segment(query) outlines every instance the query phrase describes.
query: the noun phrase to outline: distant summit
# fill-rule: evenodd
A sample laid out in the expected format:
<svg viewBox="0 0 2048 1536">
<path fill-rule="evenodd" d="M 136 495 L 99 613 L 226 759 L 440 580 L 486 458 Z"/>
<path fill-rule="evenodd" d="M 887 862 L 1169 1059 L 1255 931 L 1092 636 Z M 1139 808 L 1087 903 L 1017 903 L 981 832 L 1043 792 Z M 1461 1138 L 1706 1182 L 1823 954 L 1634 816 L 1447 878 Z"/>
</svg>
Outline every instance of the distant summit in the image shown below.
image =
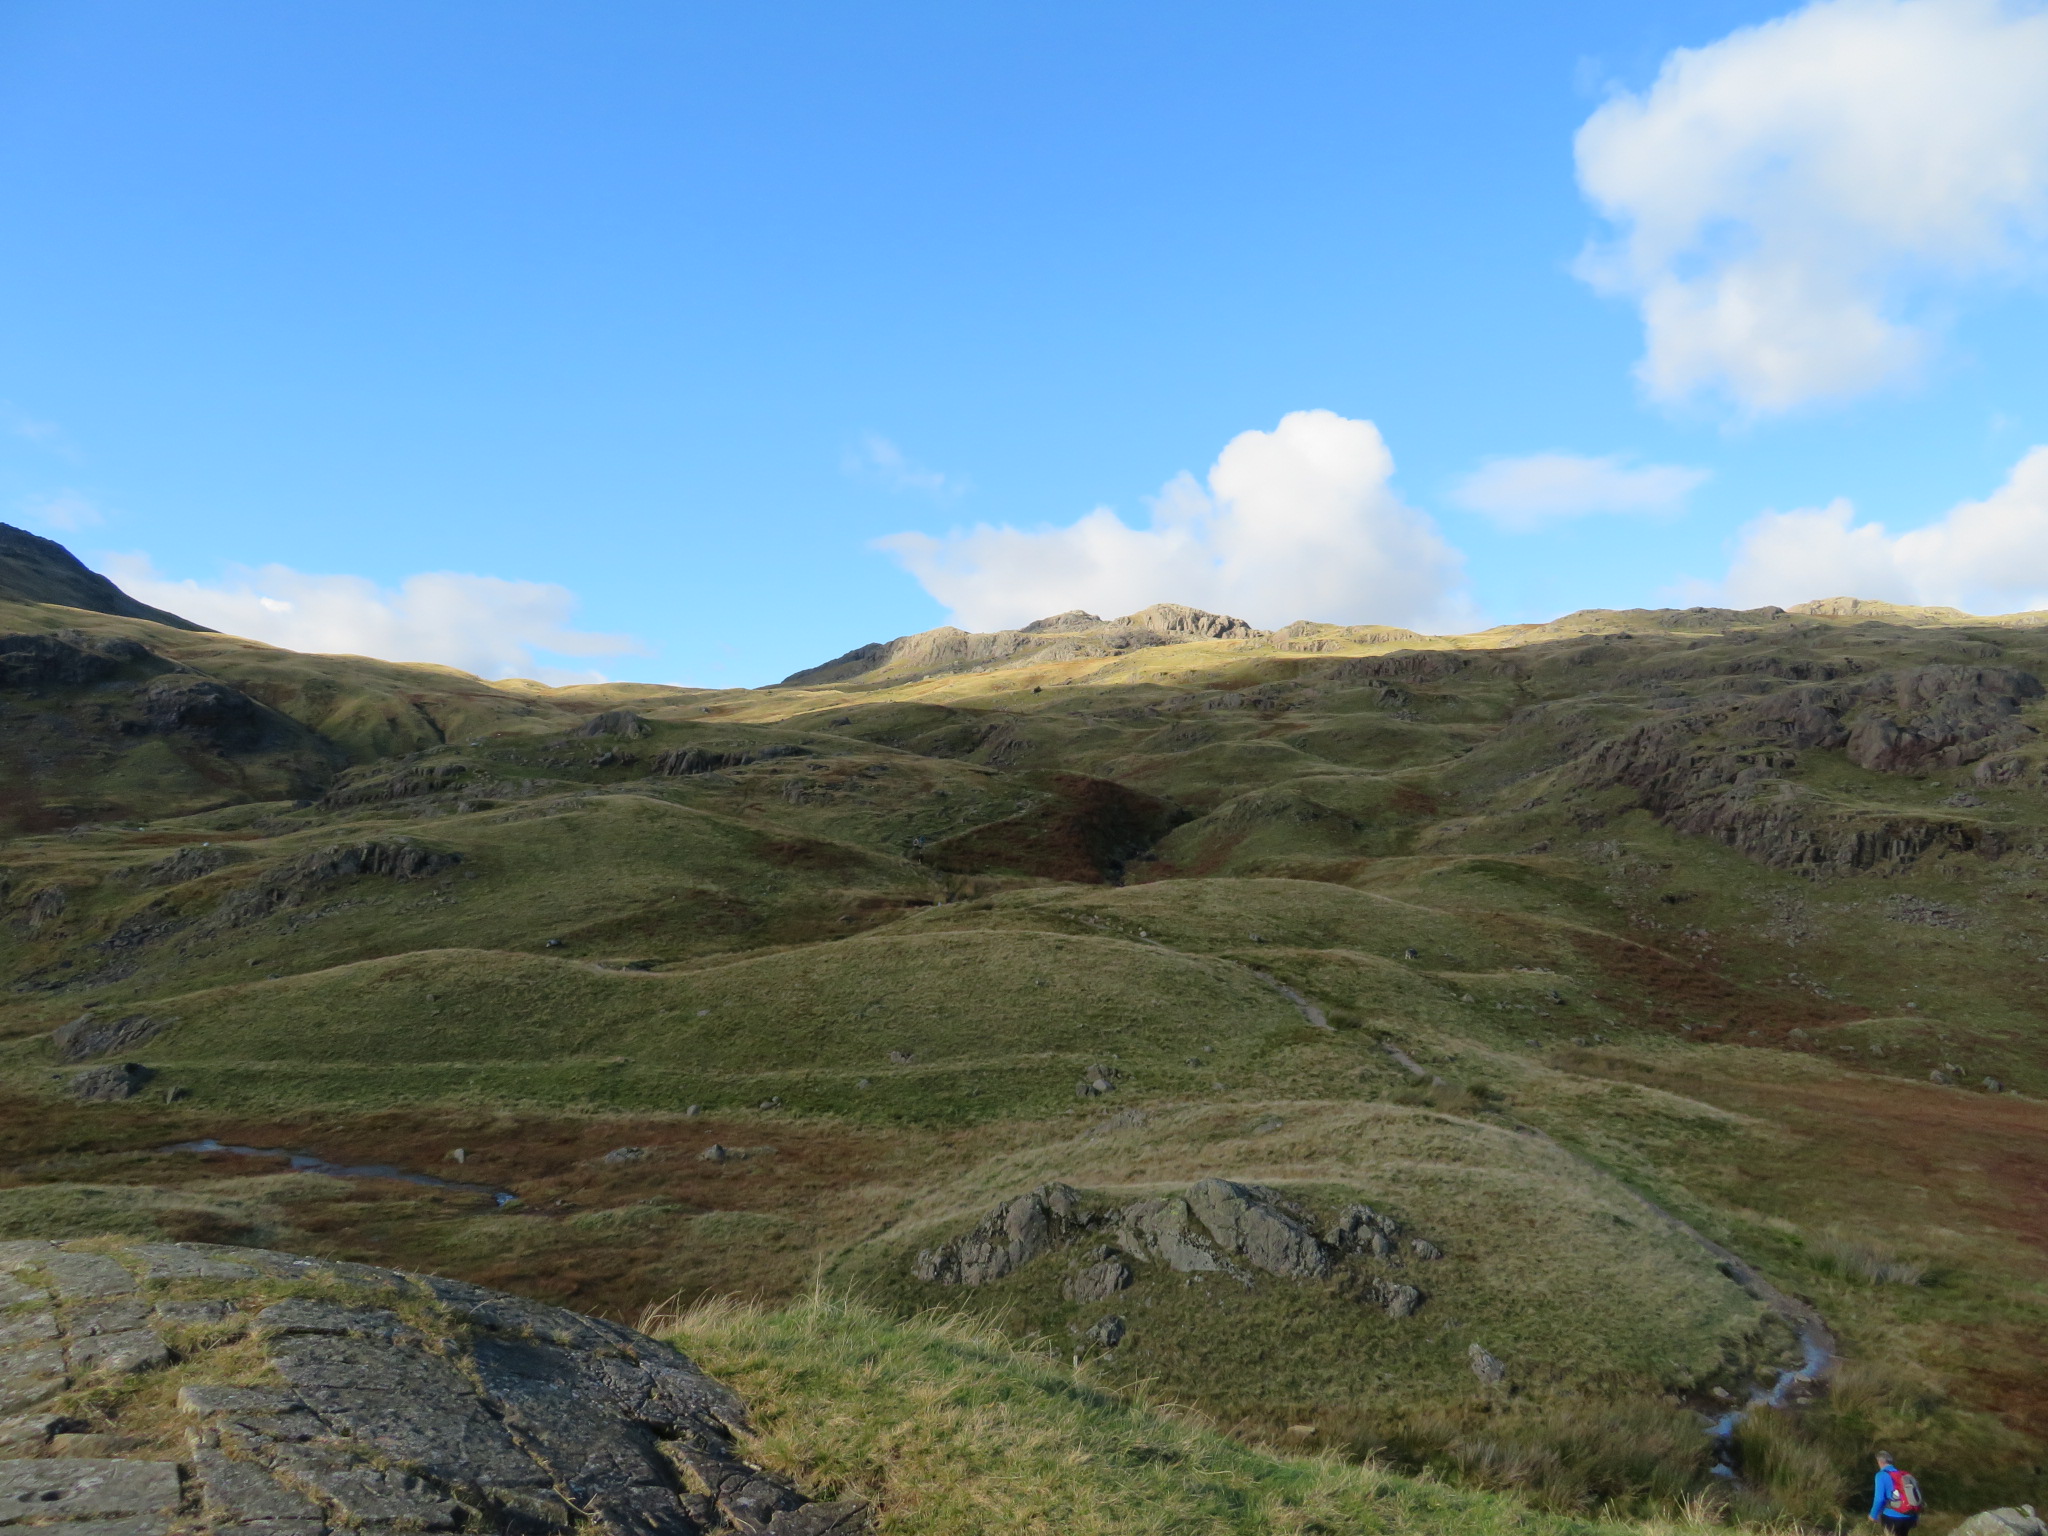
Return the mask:
<svg viewBox="0 0 2048 1536">
<path fill-rule="evenodd" d="M 978 634 L 947 626 L 881 643 L 866 644 L 829 662 L 791 674 L 782 685 L 819 685 L 857 680 L 877 681 L 1106 657 L 1151 647 L 1209 640 L 1257 640 L 1268 634 L 1239 619 L 1177 604 L 1161 603 L 1115 620 L 1076 610 L 1037 620 L 1017 629 Z"/>
<path fill-rule="evenodd" d="M 148 621 L 187 630 L 205 632 L 207 627 L 132 599 L 109 579 L 89 569 L 59 543 L 0 522 L 0 600 L 49 604 Z"/>
</svg>

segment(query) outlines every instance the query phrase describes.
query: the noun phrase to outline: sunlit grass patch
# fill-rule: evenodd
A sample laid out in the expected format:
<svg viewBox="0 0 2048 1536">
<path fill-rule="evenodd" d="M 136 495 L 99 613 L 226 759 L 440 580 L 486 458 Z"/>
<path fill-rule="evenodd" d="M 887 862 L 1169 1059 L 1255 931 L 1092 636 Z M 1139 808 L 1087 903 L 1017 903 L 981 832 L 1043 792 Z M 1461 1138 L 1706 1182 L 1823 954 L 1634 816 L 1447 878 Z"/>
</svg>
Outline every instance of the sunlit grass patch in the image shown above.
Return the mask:
<svg viewBox="0 0 2048 1536">
<path fill-rule="evenodd" d="M 783 1310 L 713 1301 L 650 1323 L 748 1398 L 757 1419 L 756 1455 L 802 1476 L 815 1490 L 871 1500 L 886 1536 L 1056 1536 L 1307 1536 L 1311 1533 L 1589 1533 L 1624 1529 L 1541 1515 L 1517 1499 L 1466 1491 L 1332 1456 L 1285 1456 L 1233 1441 L 1186 1411 L 1109 1389 L 1051 1356 L 1020 1349 L 984 1323 L 936 1313 L 898 1321 L 854 1302 L 817 1293 Z"/>
</svg>

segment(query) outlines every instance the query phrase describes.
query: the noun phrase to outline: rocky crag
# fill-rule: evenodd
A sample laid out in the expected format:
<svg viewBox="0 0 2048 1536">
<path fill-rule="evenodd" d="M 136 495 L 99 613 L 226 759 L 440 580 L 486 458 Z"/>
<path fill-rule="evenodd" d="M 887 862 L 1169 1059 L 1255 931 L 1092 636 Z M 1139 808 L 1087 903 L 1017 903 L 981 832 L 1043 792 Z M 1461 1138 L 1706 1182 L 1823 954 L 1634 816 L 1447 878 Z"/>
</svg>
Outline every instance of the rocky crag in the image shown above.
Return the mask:
<svg viewBox="0 0 2048 1536">
<path fill-rule="evenodd" d="M 860 1505 L 815 1502 L 744 1458 L 738 1441 L 749 1429 L 740 1399 L 670 1347 L 625 1327 L 442 1278 L 250 1249 L 194 1244 L 11 1241 L 0 1245 L 0 1467 L 0 1523 L 17 1530 L 59 1529 L 71 1536 L 170 1536 L 174 1531 L 306 1536 L 353 1531 L 550 1533 L 593 1530 L 632 1536 L 846 1536 L 866 1526 Z"/>
<path fill-rule="evenodd" d="M 877 681 L 1019 667 L 1031 663 L 1057 663 L 1120 656 L 1150 648 L 1196 641 L 1265 639 L 1268 635 L 1242 620 L 1164 602 L 1113 621 L 1077 610 L 1034 621 L 1018 629 L 975 634 L 949 626 L 858 648 L 826 663 L 791 674 L 783 687 Z"/>
<path fill-rule="evenodd" d="M 1059 1286 L 1067 1301 L 1105 1303 L 1131 1287 L 1139 1277 L 1132 1265 L 1158 1273 L 1231 1279 L 1248 1288 L 1256 1284 L 1255 1271 L 1286 1281 L 1330 1281 L 1341 1294 L 1398 1318 L 1411 1317 L 1427 1298 L 1421 1288 L 1375 1270 L 1374 1264 L 1440 1260 L 1444 1250 L 1424 1237 L 1404 1234 L 1398 1219 L 1353 1202 L 1321 1225 L 1312 1211 L 1277 1190 L 1220 1178 L 1195 1181 L 1183 1194 L 1141 1199 L 1118 1207 L 1089 1199 L 1064 1184 L 1045 1185 L 1000 1204 L 967 1234 L 918 1253 L 911 1272 L 927 1284 L 979 1286 L 1001 1279 L 1059 1249 L 1069 1259 Z M 1108 1349 L 1124 1342 L 1129 1326 L 1125 1316 L 1112 1312 L 1085 1329 L 1087 1339 Z"/>
</svg>

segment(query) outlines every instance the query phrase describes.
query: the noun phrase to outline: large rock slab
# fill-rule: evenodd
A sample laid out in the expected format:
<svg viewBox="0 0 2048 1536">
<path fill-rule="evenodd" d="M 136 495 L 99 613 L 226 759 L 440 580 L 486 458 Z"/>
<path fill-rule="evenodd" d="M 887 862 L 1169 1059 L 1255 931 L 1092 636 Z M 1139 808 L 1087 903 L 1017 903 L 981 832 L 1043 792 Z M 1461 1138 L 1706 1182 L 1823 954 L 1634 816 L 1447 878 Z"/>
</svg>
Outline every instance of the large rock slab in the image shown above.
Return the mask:
<svg viewBox="0 0 2048 1536">
<path fill-rule="evenodd" d="M 1187 1203 L 1221 1247 L 1269 1273 L 1288 1279 L 1321 1278 L 1331 1271 L 1331 1256 L 1305 1222 L 1283 1209 L 1271 1191 L 1218 1178 L 1197 1181 L 1188 1191 Z"/>
<path fill-rule="evenodd" d="M 102 1241 L 0 1244 L 0 1287 L 10 1306 L 0 1338 L 0 1404 L 38 1408 L 16 1439 L 33 1452 L 67 1415 L 102 1412 L 94 1386 L 115 1370 L 136 1377 L 98 1445 L 139 1447 L 133 1459 L 36 1456 L 0 1461 L 0 1529 L 40 1530 L 52 1521 L 83 1536 L 164 1536 L 173 1529 L 255 1536 L 336 1536 L 347 1531 L 652 1536 L 851 1536 L 866 1525 L 859 1503 L 818 1503 L 741 1452 L 748 1418 L 739 1398 L 669 1346 L 625 1327 L 454 1281 L 243 1248 Z M 198 1317 L 214 1344 L 248 1341 L 214 1356 L 202 1342 L 173 1376 L 159 1371 L 193 1335 L 159 1328 Z M 1025 1238 L 1037 1228 L 1019 1211 Z"/>
<path fill-rule="evenodd" d="M 77 1520 L 175 1511 L 182 1500 L 179 1465 L 167 1461 L 62 1459 L 0 1460 L 0 1525 L 34 1521 Z"/>
</svg>

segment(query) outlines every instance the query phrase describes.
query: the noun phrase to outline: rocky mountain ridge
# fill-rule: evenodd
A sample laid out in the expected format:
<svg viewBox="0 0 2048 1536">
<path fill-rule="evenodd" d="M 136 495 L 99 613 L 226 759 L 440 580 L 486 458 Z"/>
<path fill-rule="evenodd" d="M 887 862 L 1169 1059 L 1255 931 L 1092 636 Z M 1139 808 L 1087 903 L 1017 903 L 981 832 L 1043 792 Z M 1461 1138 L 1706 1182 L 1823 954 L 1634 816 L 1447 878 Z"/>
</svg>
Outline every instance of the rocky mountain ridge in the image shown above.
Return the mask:
<svg viewBox="0 0 2048 1536">
<path fill-rule="evenodd" d="M 1657 610 L 1581 610 L 1547 622 L 1504 625 L 1467 635 L 1426 635 L 1398 627 L 1298 621 L 1272 631 L 1260 630 L 1243 620 L 1166 602 L 1114 620 L 1075 610 L 1012 629 L 978 634 L 947 626 L 864 646 L 783 679 L 780 687 L 899 684 L 942 676 L 1119 657 L 1162 646 L 1219 640 L 1276 652 L 1315 654 L 1406 646 L 1431 650 L 1497 649 L 1606 633 L 1623 639 L 1638 631 L 1703 632 L 1777 623 L 1793 628 L 1801 618 L 1845 619 L 1926 627 L 1973 625 L 2020 629 L 2048 625 L 2048 611 L 1994 616 L 1972 615 L 1953 608 L 1904 605 L 1840 596 L 1781 607 L 1740 610 L 1703 607 Z"/>
</svg>

